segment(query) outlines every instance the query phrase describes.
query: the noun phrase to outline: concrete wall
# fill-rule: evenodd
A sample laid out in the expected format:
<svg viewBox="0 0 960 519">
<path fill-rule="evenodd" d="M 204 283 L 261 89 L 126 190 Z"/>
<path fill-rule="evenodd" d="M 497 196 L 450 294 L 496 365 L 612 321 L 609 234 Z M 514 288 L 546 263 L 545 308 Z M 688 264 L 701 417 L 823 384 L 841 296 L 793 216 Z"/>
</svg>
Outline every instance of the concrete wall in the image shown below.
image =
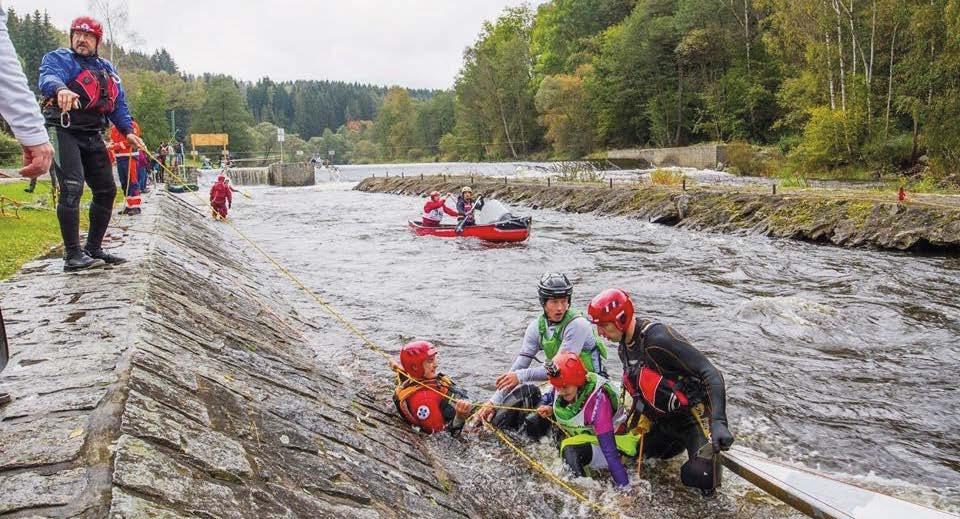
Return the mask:
<svg viewBox="0 0 960 519">
<path fill-rule="evenodd" d="M 269 180 L 269 184 L 274 186 L 293 187 L 315 185 L 314 167 L 311 163 L 279 163 L 271 164 L 268 169 Z"/>
<path fill-rule="evenodd" d="M 43 259 L 27 265 L 19 275 L 0 284 L 0 293 L 11 351 L 10 363 L 0 376 L 0 389 L 10 393 L 13 402 L 0 407 L 0 515 L 5 517 L 166 518 L 209 518 L 326 517 L 349 518 L 403 517 L 458 518 L 495 516 L 498 493 L 482 486 L 463 488 L 446 473 L 416 434 L 396 417 L 390 398 L 394 386 L 378 358 L 379 373 L 366 375 L 358 359 L 345 380 L 338 365 L 358 346 L 355 338 L 328 322 L 309 323 L 288 306 L 284 280 L 258 267 L 258 260 L 223 244 L 227 238 L 225 227 L 204 216 L 190 201 L 160 193 L 149 197 L 142 216 L 130 221 L 131 232 L 113 232 L 106 245 L 131 260 L 122 267 L 64 275 L 60 258 Z M 317 363 L 312 345 L 325 348 L 319 358 L 335 359 L 334 363 Z M 524 484 L 518 478 L 508 483 L 517 489 Z"/>
<path fill-rule="evenodd" d="M 718 162 L 722 162 L 724 145 L 699 145 L 686 147 L 612 150 L 607 152 L 607 159 L 624 159 L 644 161 L 652 167 L 664 167 L 671 166 L 704 169 L 712 169 L 716 167 Z"/>
</svg>

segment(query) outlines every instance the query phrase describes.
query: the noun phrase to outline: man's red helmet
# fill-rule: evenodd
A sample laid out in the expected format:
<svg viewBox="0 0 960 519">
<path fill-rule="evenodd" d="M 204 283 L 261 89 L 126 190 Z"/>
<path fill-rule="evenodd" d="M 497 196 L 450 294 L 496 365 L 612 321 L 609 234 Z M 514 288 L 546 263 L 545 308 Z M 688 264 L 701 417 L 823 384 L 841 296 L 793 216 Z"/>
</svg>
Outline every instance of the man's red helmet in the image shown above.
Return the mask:
<svg viewBox="0 0 960 519">
<path fill-rule="evenodd" d="M 220 183 L 224 182 L 226 178 L 224 175 L 219 175 L 217 178 L 217 182 Z"/>
<path fill-rule="evenodd" d="M 400 352 L 400 361 L 403 368 L 408 374 L 418 379 L 422 379 L 425 375 L 423 367 L 424 362 L 436 356 L 437 350 L 430 342 L 424 341 L 415 341 L 404 345 Z"/>
<path fill-rule="evenodd" d="M 430 197 L 433 198 L 435 198 L 440 197 L 441 193 L 440 192 L 435 190 L 430 193 Z"/>
<path fill-rule="evenodd" d="M 607 289 L 602 292 L 593 298 L 589 304 L 588 308 L 588 312 L 590 319 L 594 324 L 601 325 L 605 323 L 613 323 L 617 330 L 621 332 L 625 331 L 630 321 L 634 319 L 634 307 L 632 302 L 628 295 L 623 291 L 619 289 Z"/>
<path fill-rule="evenodd" d="M 103 35 L 103 28 L 100 22 L 91 17 L 86 16 L 82 16 L 73 20 L 70 26 L 70 32 L 71 34 L 76 31 L 88 33 L 94 35 L 97 39 L 98 45 L 101 40 Z"/>
<path fill-rule="evenodd" d="M 552 362 L 545 365 L 550 384 L 554 387 L 558 389 L 568 386 L 574 386 L 579 387 L 585 384 L 587 373 L 582 361 L 577 354 L 566 351 L 562 351 L 553 357 Z"/>
</svg>

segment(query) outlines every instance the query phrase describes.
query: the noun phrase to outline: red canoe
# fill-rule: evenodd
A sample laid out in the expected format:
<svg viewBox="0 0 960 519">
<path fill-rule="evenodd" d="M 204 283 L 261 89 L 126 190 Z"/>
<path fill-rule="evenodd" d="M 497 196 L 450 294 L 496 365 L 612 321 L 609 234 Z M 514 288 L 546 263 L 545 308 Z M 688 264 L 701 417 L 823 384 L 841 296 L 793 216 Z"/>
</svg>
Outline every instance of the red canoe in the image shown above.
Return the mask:
<svg viewBox="0 0 960 519">
<path fill-rule="evenodd" d="M 518 242 L 526 240 L 530 234 L 531 220 L 529 216 L 520 218 L 514 218 L 508 221 L 489 224 L 468 226 L 464 227 L 461 234 L 456 234 L 456 225 L 422 226 L 420 221 L 409 221 L 410 228 L 420 237 L 425 235 L 449 238 L 461 236 L 466 237 L 473 237 L 492 242 Z"/>
</svg>

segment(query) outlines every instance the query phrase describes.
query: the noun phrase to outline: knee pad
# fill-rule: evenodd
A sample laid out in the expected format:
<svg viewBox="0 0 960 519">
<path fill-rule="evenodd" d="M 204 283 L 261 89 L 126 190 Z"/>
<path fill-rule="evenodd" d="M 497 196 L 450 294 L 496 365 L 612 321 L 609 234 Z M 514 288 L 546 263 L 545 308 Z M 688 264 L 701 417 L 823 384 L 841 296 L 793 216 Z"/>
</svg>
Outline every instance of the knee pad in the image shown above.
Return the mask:
<svg viewBox="0 0 960 519">
<path fill-rule="evenodd" d="M 117 192 L 116 186 L 111 186 L 111 188 L 103 189 L 92 191 L 92 200 L 93 204 L 112 209 Z"/>
<path fill-rule="evenodd" d="M 714 456 L 709 458 L 694 457 L 683 464 L 681 468 L 681 481 L 686 486 L 696 488 L 703 490 L 712 490 L 720 485 L 720 470 L 718 466 L 718 458 Z"/>
<path fill-rule="evenodd" d="M 83 182 L 72 180 L 64 180 L 61 185 L 59 197 L 59 205 L 68 209 L 75 209 L 79 208 L 81 199 L 83 192 Z"/>
</svg>

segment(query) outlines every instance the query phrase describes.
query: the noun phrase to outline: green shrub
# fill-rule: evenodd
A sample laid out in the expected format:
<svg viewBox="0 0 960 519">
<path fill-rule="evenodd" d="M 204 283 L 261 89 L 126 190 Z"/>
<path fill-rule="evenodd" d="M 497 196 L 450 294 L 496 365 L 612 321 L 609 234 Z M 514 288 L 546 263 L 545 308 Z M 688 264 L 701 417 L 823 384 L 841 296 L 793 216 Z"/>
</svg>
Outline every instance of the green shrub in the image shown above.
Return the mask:
<svg viewBox="0 0 960 519">
<path fill-rule="evenodd" d="M 682 172 L 678 171 L 662 169 L 655 169 L 650 175 L 651 183 L 658 185 L 680 185 L 683 181 L 684 174 Z"/>
<path fill-rule="evenodd" d="M 16 167 L 20 166 L 22 154 L 21 146 L 16 139 L 4 133 L 0 132 L 0 166 L 5 167 Z"/>
</svg>

